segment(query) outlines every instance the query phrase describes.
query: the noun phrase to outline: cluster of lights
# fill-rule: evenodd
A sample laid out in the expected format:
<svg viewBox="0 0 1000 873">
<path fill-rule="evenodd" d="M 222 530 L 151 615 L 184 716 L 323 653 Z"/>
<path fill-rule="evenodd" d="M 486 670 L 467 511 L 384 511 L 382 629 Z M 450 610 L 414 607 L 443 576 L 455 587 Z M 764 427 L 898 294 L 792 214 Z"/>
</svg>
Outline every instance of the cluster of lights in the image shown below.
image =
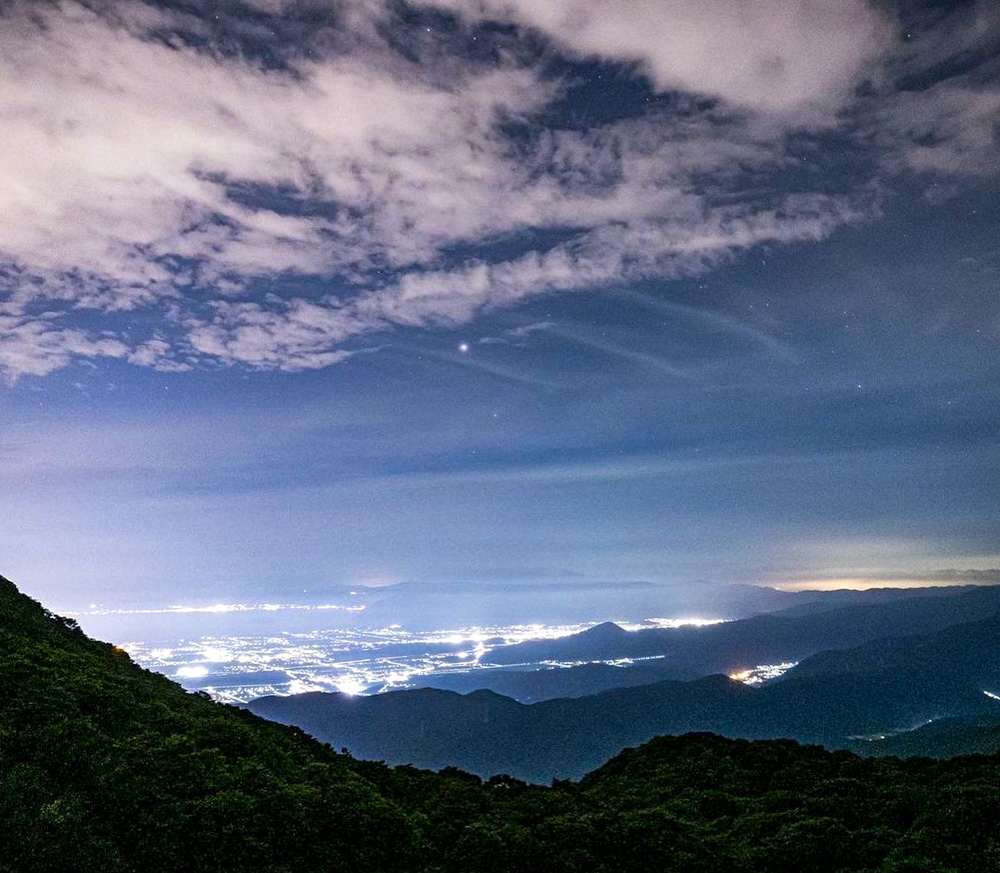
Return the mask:
<svg viewBox="0 0 1000 873">
<path fill-rule="evenodd" d="M 214 636 L 152 644 L 133 642 L 124 644 L 133 658 L 144 666 L 171 675 L 190 688 L 198 688 L 225 702 L 242 703 L 263 695 L 302 693 L 308 691 L 337 691 L 354 694 L 408 687 L 416 678 L 435 673 L 455 673 L 497 668 L 481 664 L 481 659 L 491 649 L 533 640 L 555 639 L 587 630 L 593 623 L 547 625 L 535 623 L 504 626 L 478 626 L 430 632 L 409 632 L 397 624 L 378 628 L 327 629 L 300 633 L 285 632 L 269 636 Z M 717 624 L 719 620 L 695 618 L 653 618 L 638 624 L 620 623 L 628 630 Z M 246 611 L 270 608 L 274 605 L 227 604 L 214 607 L 173 607 L 153 612 L 176 613 L 183 611 Z M 661 655 L 648 658 L 620 658 L 603 662 L 623 668 L 641 660 L 657 660 Z M 576 667 L 577 662 L 551 662 L 537 667 Z M 313 609 L 325 607 L 287 607 Z"/>
<path fill-rule="evenodd" d="M 649 628 L 672 629 L 689 626 L 702 627 L 725 623 L 728 619 L 689 617 L 687 618 L 653 618 L 645 619 L 641 624 L 635 625 L 624 623 L 619 623 L 623 628 L 628 630 Z"/>
<path fill-rule="evenodd" d="M 752 668 L 745 669 L 728 674 L 730 679 L 749 685 L 755 685 L 778 678 L 789 670 L 797 665 L 798 661 L 792 661 L 776 664 L 758 665 Z"/>
<path fill-rule="evenodd" d="M 303 693 L 309 691 L 338 691 L 351 694 L 405 687 L 417 677 L 436 672 L 462 672 L 481 668 L 480 659 L 493 647 L 541 639 L 552 639 L 582 631 L 591 625 L 526 625 L 475 627 L 425 633 L 407 632 L 399 624 L 381 628 L 335 629 L 264 636 L 203 637 L 192 640 L 180 640 L 169 646 L 132 642 L 124 644 L 136 662 L 171 675 L 189 687 L 203 690 L 222 701 L 241 704 L 262 695 Z M 412 650 L 400 655 L 400 645 Z"/>
</svg>

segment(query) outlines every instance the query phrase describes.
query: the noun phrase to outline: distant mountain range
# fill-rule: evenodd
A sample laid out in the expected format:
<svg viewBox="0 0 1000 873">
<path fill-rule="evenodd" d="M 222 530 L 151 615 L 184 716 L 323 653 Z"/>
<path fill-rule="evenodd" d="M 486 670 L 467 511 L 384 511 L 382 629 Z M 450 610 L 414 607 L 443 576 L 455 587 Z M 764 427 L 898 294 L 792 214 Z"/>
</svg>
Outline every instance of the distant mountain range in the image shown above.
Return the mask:
<svg viewBox="0 0 1000 873">
<path fill-rule="evenodd" d="M 813 605 L 807 613 L 771 613 L 704 627 L 654 628 L 628 632 L 610 623 L 601 624 L 581 633 L 556 639 L 531 641 L 494 649 L 483 656 L 482 663 L 502 665 L 544 662 L 571 662 L 634 658 L 662 657 L 678 675 L 700 676 L 756 665 L 801 659 L 826 649 L 848 647 L 879 638 L 925 633 L 1000 611 L 1000 588 L 981 588 L 946 597 L 915 597 L 868 604 L 843 606 L 826 600 Z"/>
<path fill-rule="evenodd" d="M 724 641 L 734 643 L 742 658 L 749 651 L 787 658 L 790 652 L 773 648 L 778 641 L 801 642 L 805 628 L 845 644 L 853 637 L 877 637 L 851 649 L 820 653 L 805 659 L 778 681 L 753 688 L 719 674 L 692 681 L 666 681 L 571 699 L 552 699 L 528 706 L 485 689 L 464 695 L 435 689 L 393 692 L 365 697 L 320 693 L 262 698 L 249 704 L 253 713 L 296 726 L 338 748 L 346 747 L 359 757 L 437 768 L 452 765 L 486 776 L 503 772 L 532 781 L 578 777 L 620 750 L 658 735 L 710 730 L 727 736 L 753 738 L 785 737 L 879 754 L 878 737 L 910 730 L 932 720 L 990 714 L 1000 710 L 1000 702 L 983 692 L 1000 693 L 1000 619 L 996 615 L 997 590 L 982 590 L 934 601 L 912 600 L 843 609 L 797 618 L 767 616 L 677 635 L 699 647 L 698 657 L 723 657 L 723 640 L 703 641 L 702 633 L 738 627 Z M 625 644 L 644 652 L 676 631 L 628 633 L 605 625 L 576 637 L 547 643 L 558 650 L 610 654 Z M 930 629 L 934 632 L 892 638 L 876 635 Z M 959 623 L 964 617 L 991 614 L 990 618 Z M 756 628 L 764 639 L 754 643 L 751 630 Z M 532 643 L 532 656 L 538 656 L 540 646 Z"/>
<path fill-rule="evenodd" d="M 883 589 L 872 592 L 824 592 L 825 599 L 801 601 L 779 612 L 704 627 L 652 628 L 629 632 L 612 623 L 599 624 L 581 633 L 551 640 L 540 640 L 492 649 L 480 661 L 491 668 L 464 672 L 432 674 L 409 681 L 410 687 L 432 687 L 465 693 L 485 688 L 526 703 L 565 697 L 580 697 L 619 687 L 632 687 L 670 679 L 688 680 L 718 673 L 730 673 L 760 665 L 797 661 L 827 650 L 846 648 L 877 639 L 930 632 L 1000 611 L 1000 588 L 955 588 L 951 589 L 922 589 L 916 597 L 900 590 Z M 579 666 L 537 669 L 538 663 L 579 664 Z M 614 660 L 632 660 L 629 665 L 599 663 Z"/>
<path fill-rule="evenodd" d="M 73 621 L 52 614 L 0 578 L 0 873 L 182 873 L 186 871 L 308 871 L 318 873 L 649 873 L 927 871 L 978 873 L 995 869 L 998 856 L 1000 755 L 948 760 L 868 760 L 786 740 L 749 742 L 703 733 L 657 739 L 614 756 L 578 782 L 536 787 L 503 774 L 487 781 L 451 767 L 437 773 L 343 756 L 300 731 L 218 703 L 137 666 L 121 648 L 88 638 Z M 865 723 L 859 704 L 879 718 L 925 712 L 919 701 L 946 708 L 965 706 L 977 683 L 994 681 L 998 621 L 991 619 L 884 646 L 868 646 L 805 663 L 802 675 L 756 690 L 719 677 L 612 691 L 600 696 L 526 706 L 485 691 L 467 696 L 432 690 L 337 700 L 336 707 L 369 718 L 372 745 L 401 744 L 405 732 L 441 758 L 480 756 L 485 770 L 503 758 L 540 777 L 554 764 L 619 743 L 631 722 L 633 737 L 672 711 L 673 723 L 720 716 L 750 718 L 761 701 L 779 721 L 807 701 L 820 706 L 804 726 L 814 730 L 828 715 L 839 725 Z M 989 706 L 977 714 L 938 722 L 904 736 L 931 742 L 931 733 L 985 746 L 1000 720 Z M 911 662 L 921 667 L 903 692 L 878 683 Z"/>
</svg>

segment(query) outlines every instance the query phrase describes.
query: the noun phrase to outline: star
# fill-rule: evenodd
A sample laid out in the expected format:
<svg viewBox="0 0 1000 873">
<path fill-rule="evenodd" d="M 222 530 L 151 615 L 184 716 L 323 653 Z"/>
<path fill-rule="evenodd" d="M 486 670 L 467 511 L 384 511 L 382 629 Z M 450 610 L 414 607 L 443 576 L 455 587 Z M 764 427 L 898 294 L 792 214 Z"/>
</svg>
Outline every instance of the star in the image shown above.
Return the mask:
<svg viewBox="0 0 1000 873">
<path fill-rule="evenodd" d="M 463 342 L 458 345 L 458 351 L 463 354 L 469 353 L 470 347 L 467 342 Z"/>
</svg>

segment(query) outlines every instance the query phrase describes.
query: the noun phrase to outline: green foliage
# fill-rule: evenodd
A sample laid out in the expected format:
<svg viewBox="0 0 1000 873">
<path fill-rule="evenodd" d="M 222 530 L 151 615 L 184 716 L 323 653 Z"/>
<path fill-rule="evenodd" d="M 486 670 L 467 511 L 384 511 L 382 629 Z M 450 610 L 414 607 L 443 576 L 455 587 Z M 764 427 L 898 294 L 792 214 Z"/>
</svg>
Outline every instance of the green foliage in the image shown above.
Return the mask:
<svg viewBox="0 0 1000 873">
<path fill-rule="evenodd" d="M 540 787 L 503 776 L 484 781 L 452 768 L 436 773 L 352 759 L 314 741 L 299 730 L 264 721 L 246 711 L 214 703 L 134 664 L 122 650 L 88 639 L 74 623 L 51 615 L 0 577 L 0 871 L 312 871 L 464 873 L 613 873 L 713 873 L 717 871 L 837 873 L 943 871 L 1000 872 L 1000 763 L 995 756 L 937 760 L 861 759 L 787 741 L 745 742 L 704 734 L 659 738 L 637 750 L 627 750 L 582 780 Z"/>
</svg>

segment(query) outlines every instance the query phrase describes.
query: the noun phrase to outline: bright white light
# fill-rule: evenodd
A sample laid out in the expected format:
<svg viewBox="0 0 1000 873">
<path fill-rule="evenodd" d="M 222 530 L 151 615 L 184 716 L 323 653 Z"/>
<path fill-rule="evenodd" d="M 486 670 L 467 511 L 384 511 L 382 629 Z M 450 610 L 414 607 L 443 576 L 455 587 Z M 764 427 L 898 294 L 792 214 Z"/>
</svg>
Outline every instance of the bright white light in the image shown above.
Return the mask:
<svg viewBox="0 0 1000 873">
<path fill-rule="evenodd" d="M 209 671 L 206 667 L 195 665 L 180 667 L 176 672 L 176 676 L 182 678 L 202 678 L 208 675 Z"/>
<path fill-rule="evenodd" d="M 686 618 L 651 618 L 646 620 L 647 624 L 663 628 L 675 628 L 689 626 L 704 627 L 726 622 L 726 619 L 693 617 Z"/>
<path fill-rule="evenodd" d="M 616 622 L 623 629 L 631 631 L 651 628 L 672 629 L 687 626 L 704 627 L 726 622 L 729 619 L 691 617 L 682 618 L 649 618 L 640 623 Z"/>
<path fill-rule="evenodd" d="M 757 665 L 752 668 L 740 670 L 729 674 L 730 679 L 750 685 L 756 685 L 777 678 L 795 666 L 799 662 L 783 662 L 779 664 Z"/>
<path fill-rule="evenodd" d="M 213 662 L 228 662 L 234 659 L 231 652 L 221 648 L 211 647 L 207 647 L 202 650 L 202 656 L 206 661 Z"/>
<path fill-rule="evenodd" d="M 468 343 L 463 342 L 458 345 L 458 349 L 460 353 L 464 354 L 468 353 L 470 348 Z"/>
<path fill-rule="evenodd" d="M 1000 695 L 994 693 L 987 690 L 983 690 L 984 695 L 992 699 L 1000 700 Z"/>
<path fill-rule="evenodd" d="M 352 677 L 349 677 L 337 680 L 336 685 L 337 689 L 344 694 L 352 695 L 357 695 L 363 693 L 366 687 L 364 683 Z"/>
</svg>

